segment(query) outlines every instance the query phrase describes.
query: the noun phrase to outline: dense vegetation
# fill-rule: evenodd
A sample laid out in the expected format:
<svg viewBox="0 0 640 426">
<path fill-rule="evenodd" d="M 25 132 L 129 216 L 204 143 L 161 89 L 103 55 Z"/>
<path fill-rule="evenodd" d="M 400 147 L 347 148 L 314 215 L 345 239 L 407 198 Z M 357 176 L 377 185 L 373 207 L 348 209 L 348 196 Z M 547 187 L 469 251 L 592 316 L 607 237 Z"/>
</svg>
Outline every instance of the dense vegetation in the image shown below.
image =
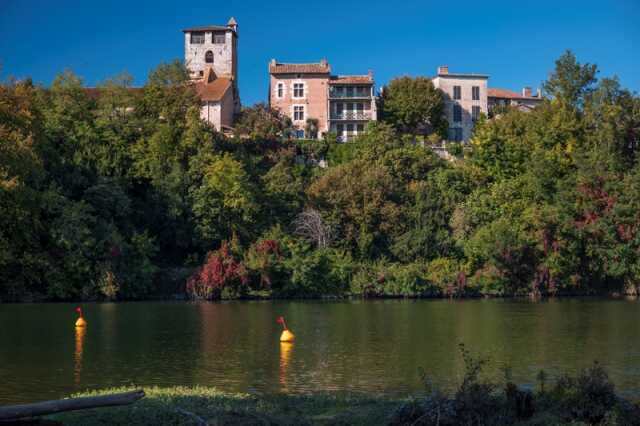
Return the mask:
<svg viewBox="0 0 640 426">
<path fill-rule="evenodd" d="M 597 363 L 573 376 L 563 375 L 553 381 L 548 380 L 542 370 L 538 375 L 536 389 L 525 389 L 512 382 L 507 368 L 503 380 L 493 382 L 485 379 L 481 373 L 488 360 L 473 357 L 462 347 L 465 369 L 461 382 L 455 390 L 446 392 L 432 386 L 425 375 L 426 392 L 421 395 L 403 399 L 350 393 L 315 393 L 304 395 L 278 395 L 262 396 L 224 393 L 213 388 L 200 387 L 150 388 L 145 389 L 147 396 L 133 406 L 87 410 L 50 416 L 53 421 L 69 425 L 113 424 L 143 425 L 148 424 L 299 425 L 356 425 L 385 424 L 393 426 L 414 425 L 452 426 L 457 425 L 520 425 L 524 426 L 569 425 L 631 426 L 640 425 L 640 405 L 618 396 L 604 369 Z M 86 394 L 92 395 L 133 389 L 114 389 Z"/>
<path fill-rule="evenodd" d="M 636 292 L 640 283 L 640 167 L 637 160 L 640 134 L 640 98 L 619 86 L 617 79 L 596 79 L 596 66 L 579 64 L 570 52 L 561 57 L 545 86 L 548 99 L 531 114 L 510 109 L 478 125 L 470 147 L 453 151 L 459 157 L 448 163 L 417 142 L 415 135 L 427 129 L 441 133 L 444 125 L 433 116 L 443 98 L 430 89 L 425 97 L 406 96 L 406 91 L 429 83 L 402 81 L 391 83 L 383 96 L 387 111 L 384 122 L 370 124 L 368 132 L 352 143 L 338 145 L 330 134 L 324 141 L 289 141 L 288 122 L 279 114 L 261 105 L 244 110 L 234 138 L 219 134 L 199 119 L 199 99 L 187 83 L 187 72 L 179 62 L 158 66 L 141 90 L 130 90 L 131 79 L 123 75 L 106 82 L 98 94 L 85 90 L 77 77 L 66 71 L 46 90 L 27 81 L 10 81 L 0 86 L 0 300 L 135 299 L 186 291 L 195 297 L 209 298 L 246 296 L 309 297 L 324 295 L 401 296 L 438 296 Z"/>
</svg>

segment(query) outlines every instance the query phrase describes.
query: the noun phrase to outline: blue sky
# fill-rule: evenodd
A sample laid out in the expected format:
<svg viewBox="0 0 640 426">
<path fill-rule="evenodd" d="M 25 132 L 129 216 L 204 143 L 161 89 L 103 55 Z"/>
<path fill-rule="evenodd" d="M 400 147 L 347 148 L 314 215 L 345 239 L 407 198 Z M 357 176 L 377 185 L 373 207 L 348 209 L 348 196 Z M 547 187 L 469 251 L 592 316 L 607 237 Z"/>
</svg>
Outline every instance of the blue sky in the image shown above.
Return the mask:
<svg viewBox="0 0 640 426">
<path fill-rule="evenodd" d="M 0 0 L 0 79 L 31 76 L 38 83 L 49 84 L 57 73 L 68 67 L 82 77 L 87 85 L 93 85 L 122 71 L 132 73 L 136 85 L 144 84 L 148 72 L 159 63 L 183 57 L 183 28 L 196 25 L 225 24 L 230 16 L 235 16 L 239 24 L 239 79 L 242 102 L 247 105 L 266 99 L 268 83 L 267 64 L 272 57 L 284 62 L 317 61 L 326 56 L 336 74 L 365 73 L 372 68 L 378 86 L 399 75 L 433 75 L 438 65 L 447 63 L 451 72 L 473 72 L 490 74 L 489 86 L 519 90 L 525 84 L 537 88 L 552 68 L 554 60 L 567 48 L 572 49 L 580 61 L 598 64 L 602 76 L 618 75 L 623 86 L 640 92 L 640 0 L 584 1 L 463 1 L 380 1 L 376 0 L 272 1 L 257 0 L 199 1 L 140 1 Z"/>
</svg>

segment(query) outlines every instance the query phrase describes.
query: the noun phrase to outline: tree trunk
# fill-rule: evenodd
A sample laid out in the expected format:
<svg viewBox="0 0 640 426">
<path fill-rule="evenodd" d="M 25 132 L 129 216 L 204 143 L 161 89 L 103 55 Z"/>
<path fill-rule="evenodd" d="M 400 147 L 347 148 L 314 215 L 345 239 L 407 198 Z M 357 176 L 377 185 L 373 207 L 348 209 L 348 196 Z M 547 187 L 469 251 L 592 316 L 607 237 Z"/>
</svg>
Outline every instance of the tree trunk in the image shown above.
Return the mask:
<svg viewBox="0 0 640 426">
<path fill-rule="evenodd" d="M 110 395 L 74 398 L 46 401 L 37 403 L 0 407 L 0 421 L 8 420 L 52 414 L 62 412 L 101 407 L 125 405 L 131 404 L 145 396 L 144 390 L 140 390 Z"/>
</svg>

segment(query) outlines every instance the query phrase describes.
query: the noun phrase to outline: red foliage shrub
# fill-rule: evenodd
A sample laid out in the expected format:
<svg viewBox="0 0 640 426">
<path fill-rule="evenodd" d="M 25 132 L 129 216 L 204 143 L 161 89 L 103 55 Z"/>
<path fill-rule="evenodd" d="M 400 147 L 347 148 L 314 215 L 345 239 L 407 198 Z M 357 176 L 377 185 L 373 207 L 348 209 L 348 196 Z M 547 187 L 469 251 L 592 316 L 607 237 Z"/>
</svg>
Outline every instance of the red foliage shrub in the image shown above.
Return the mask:
<svg viewBox="0 0 640 426">
<path fill-rule="evenodd" d="M 200 299 L 211 300 L 220 298 L 223 289 L 228 288 L 232 290 L 240 292 L 242 286 L 246 285 L 248 280 L 246 269 L 242 263 L 237 261 L 232 254 L 227 241 L 225 241 L 219 250 L 209 253 L 205 262 L 188 280 L 186 286 L 187 293 L 194 299 Z"/>
</svg>

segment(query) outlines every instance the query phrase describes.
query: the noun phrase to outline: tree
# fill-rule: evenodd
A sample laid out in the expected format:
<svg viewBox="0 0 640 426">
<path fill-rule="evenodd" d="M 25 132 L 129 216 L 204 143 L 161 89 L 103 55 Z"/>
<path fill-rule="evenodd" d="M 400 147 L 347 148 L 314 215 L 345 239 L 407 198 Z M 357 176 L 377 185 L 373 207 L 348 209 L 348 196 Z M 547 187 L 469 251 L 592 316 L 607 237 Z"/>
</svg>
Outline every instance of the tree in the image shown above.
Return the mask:
<svg viewBox="0 0 640 426">
<path fill-rule="evenodd" d="M 319 123 L 318 119 L 314 118 L 308 118 L 306 121 L 305 130 L 305 134 L 308 139 L 317 139 L 318 135 Z"/>
<path fill-rule="evenodd" d="M 241 113 L 236 124 L 236 135 L 241 136 L 246 135 L 253 139 L 274 141 L 289 137 L 292 130 L 292 123 L 289 117 L 277 110 L 269 107 L 263 103 L 259 103 L 251 107 L 244 108 Z"/>
<path fill-rule="evenodd" d="M 412 78 L 408 77 L 400 77 L 392 80 L 384 90 L 382 96 L 383 111 L 382 116 L 384 121 L 391 124 L 399 131 L 407 133 L 427 135 L 437 132 L 442 138 L 446 137 L 448 125 L 444 116 L 444 94 L 434 86 L 431 80 L 425 77 Z"/>
<path fill-rule="evenodd" d="M 578 63 L 574 54 L 570 50 L 566 50 L 555 63 L 555 69 L 543 86 L 545 91 L 564 105 L 580 109 L 584 106 L 585 96 L 593 90 L 593 85 L 597 80 L 596 75 L 598 71 L 597 66 L 589 63 L 583 64 Z"/>
<path fill-rule="evenodd" d="M 296 218 L 293 224 L 295 229 L 295 233 L 311 242 L 318 248 L 327 248 L 331 243 L 331 227 L 327 224 L 326 224 L 321 215 L 317 210 L 311 209 L 307 209 L 299 214 Z"/>
<path fill-rule="evenodd" d="M 199 175 L 189 191 L 193 213 L 195 217 L 196 227 L 201 240 L 205 247 L 219 240 L 230 239 L 235 231 L 247 238 L 250 234 L 250 227 L 254 222 L 258 209 L 254 189 L 242 164 L 229 153 L 221 155 L 211 155 L 208 160 L 202 163 L 198 171 Z"/>
</svg>

